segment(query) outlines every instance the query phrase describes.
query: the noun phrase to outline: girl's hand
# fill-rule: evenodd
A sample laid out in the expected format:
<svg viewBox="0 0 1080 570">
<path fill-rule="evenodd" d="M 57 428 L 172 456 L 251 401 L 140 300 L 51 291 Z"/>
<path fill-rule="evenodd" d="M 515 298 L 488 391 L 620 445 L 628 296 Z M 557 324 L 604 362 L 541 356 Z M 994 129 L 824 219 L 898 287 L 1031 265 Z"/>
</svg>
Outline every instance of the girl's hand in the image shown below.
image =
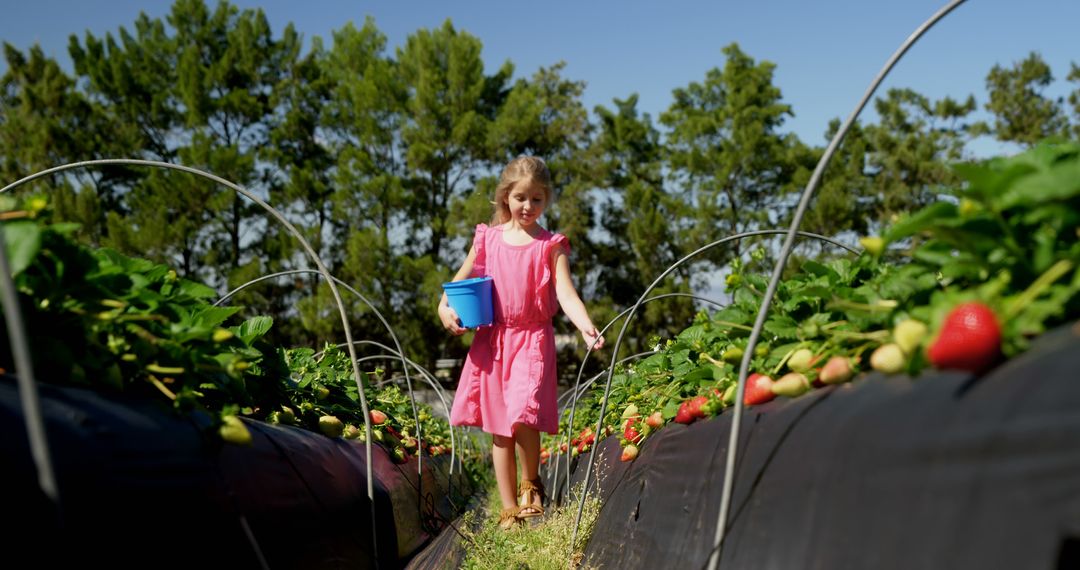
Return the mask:
<svg viewBox="0 0 1080 570">
<path fill-rule="evenodd" d="M 460 325 L 460 320 L 455 310 L 447 305 L 440 305 L 438 309 L 438 314 L 443 325 L 446 330 L 455 336 L 463 335 L 468 330 Z"/>
<path fill-rule="evenodd" d="M 595 327 L 588 329 L 582 329 L 581 333 L 587 347 L 591 347 L 591 350 L 595 351 L 601 349 L 604 345 L 604 338 Z"/>
</svg>

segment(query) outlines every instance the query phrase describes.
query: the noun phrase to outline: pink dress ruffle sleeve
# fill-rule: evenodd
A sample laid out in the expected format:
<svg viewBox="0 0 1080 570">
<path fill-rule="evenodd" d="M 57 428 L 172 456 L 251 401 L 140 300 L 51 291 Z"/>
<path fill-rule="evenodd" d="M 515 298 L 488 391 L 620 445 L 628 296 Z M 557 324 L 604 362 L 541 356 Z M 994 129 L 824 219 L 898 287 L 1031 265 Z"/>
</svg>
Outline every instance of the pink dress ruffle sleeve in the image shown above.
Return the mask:
<svg viewBox="0 0 1080 570">
<path fill-rule="evenodd" d="M 494 325 L 478 328 L 465 362 L 452 407 L 450 421 L 451 425 L 480 427 L 485 432 L 510 437 L 519 423 L 553 435 L 558 429 L 556 357 L 552 319 L 559 309 L 552 277 L 551 255 L 553 247 L 560 245 L 569 253 L 567 237 L 546 230 L 530 243 L 518 246 L 505 243 L 502 228 L 478 224 L 474 238 L 475 258 L 472 277 L 493 276 Z"/>
</svg>

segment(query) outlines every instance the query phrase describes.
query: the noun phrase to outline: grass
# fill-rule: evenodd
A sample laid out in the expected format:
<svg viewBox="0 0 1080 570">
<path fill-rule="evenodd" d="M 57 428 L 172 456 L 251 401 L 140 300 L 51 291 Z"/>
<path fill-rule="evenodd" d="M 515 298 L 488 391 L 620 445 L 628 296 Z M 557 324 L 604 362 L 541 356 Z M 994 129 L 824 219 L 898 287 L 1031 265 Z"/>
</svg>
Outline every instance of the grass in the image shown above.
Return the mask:
<svg viewBox="0 0 1080 570">
<path fill-rule="evenodd" d="M 498 528 L 498 516 L 501 506 L 497 490 L 493 488 L 489 492 L 484 509 L 477 509 L 465 515 L 461 527 L 466 553 L 461 568 L 472 570 L 504 570 L 508 569 L 555 570 L 578 569 L 580 565 L 584 547 L 587 543 L 600 510 L 600 501 L 590 494 L 586 499 L 576 543 L 570 548 L 578 506 L 578 500 L 571 501 L 563 507 L 548 506 L 546 515 L 536 524 L 526 524 L 507 531 Z"/>
</svg>

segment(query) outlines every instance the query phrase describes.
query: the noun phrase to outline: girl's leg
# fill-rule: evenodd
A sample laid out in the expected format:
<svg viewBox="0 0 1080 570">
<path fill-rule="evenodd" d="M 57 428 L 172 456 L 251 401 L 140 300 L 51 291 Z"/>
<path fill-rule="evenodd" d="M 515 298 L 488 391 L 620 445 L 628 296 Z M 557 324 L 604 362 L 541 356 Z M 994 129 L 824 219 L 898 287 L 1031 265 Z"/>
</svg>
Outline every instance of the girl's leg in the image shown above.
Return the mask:
<svg viewBox="0 0 1080 570">
<path fill-rule="evenodd" d="M 521 476 L 523 480 L 535 480 L 538 476 L 540 445 L 540 433 L 535 429 L 518 423 L 515 430 L 515 440 L 518 454 L 520 455 L 521 465 Z"/>
<path fill-rule="evenodd" d="M 521 460 L 521 476 L 523 481 L 528 481 L 534 484 L 539 485 L 538 475 L 540 444 L 540 434 L 536 429 L 520 424 L 516 426 L 515 435 L 516 448 Z M 539 494 L 540 490 L 534 488 L 531 498 L 531 504 L 539 508 L 530 510 L 539 516 L 543 511 L 541 504 L 542 500 Z"/>
<path fill-rule="evenodd" d="M 517 473 L 515 453 L 514 438 L 497 435 L 493 434 L 493 444 L 492 455 L 496 479 L 503 508 L 514 507 L 517 503 L 517 490 L 516 479 Z"/>
</svg>

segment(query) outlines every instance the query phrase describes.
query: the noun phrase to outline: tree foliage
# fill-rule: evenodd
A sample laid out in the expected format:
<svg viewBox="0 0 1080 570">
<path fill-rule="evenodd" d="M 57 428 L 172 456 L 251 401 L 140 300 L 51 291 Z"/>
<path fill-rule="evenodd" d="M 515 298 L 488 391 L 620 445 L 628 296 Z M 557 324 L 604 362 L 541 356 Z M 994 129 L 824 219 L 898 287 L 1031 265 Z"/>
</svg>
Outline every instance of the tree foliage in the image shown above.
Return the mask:
<svg viewBox="0 0 1080 570">
<path fill-rule="evenodd" d="M 468 340 L 444 335 L 433 310 L 443 281 L 449 279 L 467 253 L 475 224 L 489 220 L 495 182 L 502 165 L 518 154 L 545 157 L 555 176 L 556 196 L 544 223 L 571 238 L 574 279 L 600 327 L 633 304 L 656 281 L 652 295 L 718 292 L 718 278 L 736 264 L 767 263 L 760 245 L 743 241 L 707 251 L 656 280 L 680 260 L 711 242 L 748 230 L 785 228 L 824 148 L 784 130 L 795 111 L 774 82 L 775 64 L 755 59 L 733 43 L 722 50 L 720 63 L 699 80 L 672 90 L 672 103 L 657 119 L 639 111 L 636 93 L 589 110 L 582 104 L 587 81 L 567 76 L 566 61 L 519 72 L 511 61 L 486 69 L 482 41 L 448 21 L 432 29 L 418 29 L 394 47 L 372 19 L 344 23 L 327 39 L 304 40 L 291 25 L 275 32 L 262 11 L 199 0 L 177 0 L 164 19 L 138 14 L 129 29 L 69 38 L 70 72 L 34 45 L 25 52 L 5 43 L 6 72 L 0 79 L 0 170 L 5 184 L 54 166 L 90 159 L 133 158 L 184 164 L 230 180 L 275 208 L 305 239 L 334 275 L 364 298 L 341 289 L 357 337 L 392 344 L 379 310 L 397 334 L 410 358 L 431 367 L 435 359 L 463 357 Z M 169 264 L 184 276 L 209 283 L 222 293 L 274 272 L 292 272 L 243 289 L 234 302 L 276 319 L 272 341 L 293 346 L 344 340 L 337 310 L 309 255 L 278 218 L 232 190 L 189 174 L 134 165 L 65 171 L 24 187 L 35 193 L 46 187 L 57 219 L 78 222 L 80 240 Z M 956 182 L 950 163 L 970 159 L 969 143 L 980 135 L 1028 146 L 1047 136 L 1080 137 L 1080 88 L 1058 99 L 1048 95 L 1054 74 L 1035 53 L 1009 67 L 995 66 L 987 76 L 988 125 L 975 120 L 976 98 L 932 100 L 910 89 L 893 88 L 874 102 L 877 120 L 855 124 L 829 165 L 801 228 L 853 242 L 896 215 L 939 199 L 938 190 Z M 649 303 L 636 316 L 625 354 L 647 349 L 651 337 L 681 330 L 701 304 L 683 295 Z M 574 374 L 583 346 L 562 353 L 564 376 Z M 1080 85 L 1080 68 L 1073 64 L 1065 80 Z M 558 332 L 574 333 L 568 320 L 557 319 Z"/>
</svg>

